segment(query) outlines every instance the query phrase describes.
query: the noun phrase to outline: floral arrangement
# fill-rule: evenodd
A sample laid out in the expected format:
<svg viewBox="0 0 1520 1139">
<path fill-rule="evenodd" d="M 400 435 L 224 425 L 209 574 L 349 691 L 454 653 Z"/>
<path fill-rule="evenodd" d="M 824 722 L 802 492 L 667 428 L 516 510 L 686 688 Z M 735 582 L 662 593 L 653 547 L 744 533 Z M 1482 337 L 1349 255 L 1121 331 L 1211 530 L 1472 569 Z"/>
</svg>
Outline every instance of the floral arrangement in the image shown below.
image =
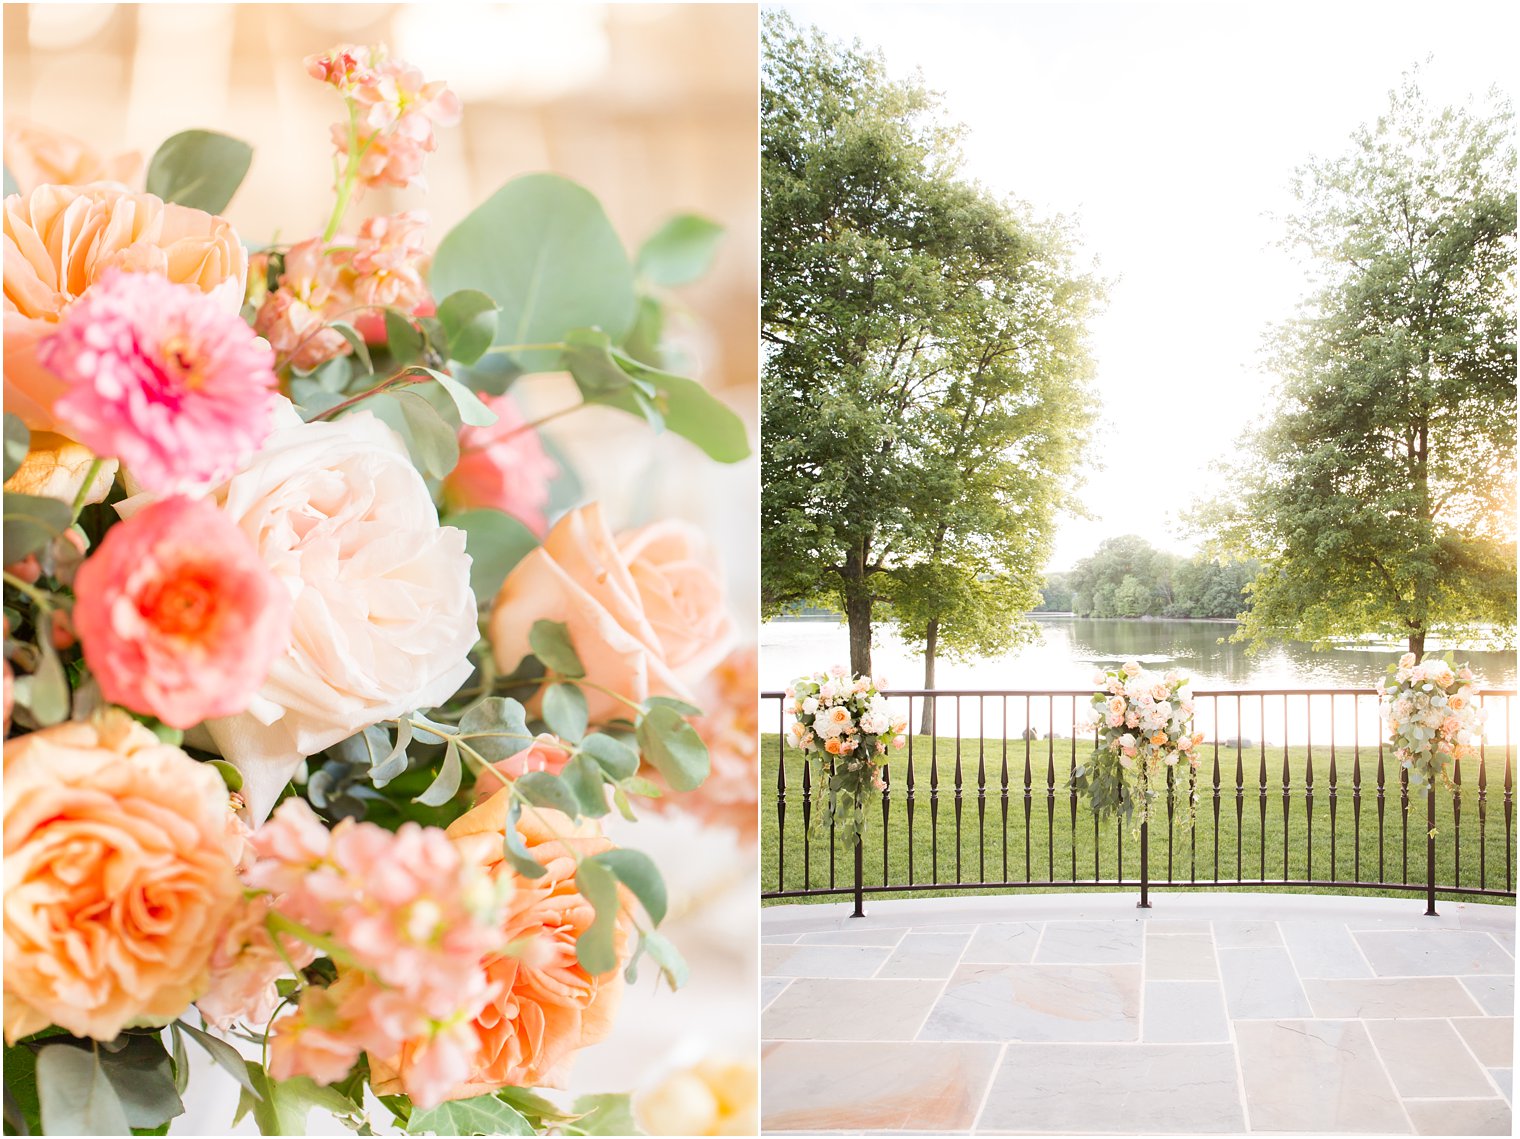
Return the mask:
<svg viewBox="0 0 1520 1139">
<path fill-rule="evenodd" d="M 906 745 L 907 719 L 893 716 L 876 682 L 866 676 L 852 676 L 843 666 L 836 665 L 827 670 L 797 679 L 786 690 L 785 710 L 795 717 L 787 732 L 792 745 L 819 762 L 819 772 L 814 784 L 819 802 L 818 825 L 825 828 L 837 819 L 846 846 L 859 841 L 863 829 L 866 804 L 885 787 L 879 767 L 890 746 L 899 749 Z"/>
<path fill-rule="evenodd" d="M 1410 772 L 1413 783 L 1433 785 L 1438 779 L 1450 784 L 1450 768 L 1481 748 L 1487 712 L 1473 694 L 1474 673 L 1465 665 L 1457 666 L 1449 652 L 1444 658 L 1427 657 L 1418 661 L 1413 653 L 1404 653 L 1396 663 L 1388 666 L 1389 679 L 1379 680 L 1380 708 L 1396 758 Z"/>
<path fill-rule="evenodd" d="M 600 820 L 655 804 L 727 814 L 745 795 L 700 796 L 714 756 L 755 783 L 742 742 L 755 697 L 704 536 L 675 520 L 617 534 L 596 505 L 561 502 L 560 463 L 509 391 L 527 373 L 569 372 L 581 396 L 686 437 L 719 462 L 749 454 L 743 424 L 696 382 L 665 370 L 659 338 L 661 290 L 701 274 L 719 233 L 705 218 L 677 217 L 630 258 L 591 193 L 551 174 L 511 181 L 429 250 L 422 212 L 349 219 L 368 189 L 420 185 L 426 158 L 462 110 L 448 87 L 379 49 L 344 46 L 307 59 L 307 72 L 339 96 L 333 211 L 314 236 L 250 253 L 222 213 L 253 160 L 245 143 L 205 130 L 175 135 L 143 167 L 31 126 L 7 133 L 5 198 L 4 1009 L 7 1131 L 161 1134 L 182 1110 L 193 1046 L 230 1073 L 263 1134 L 299 1134 L 309 1108 L 327 1109 L 364 1135 L 388 1125 L 415 1134 L 628 1133 L 635 1125 L 626 1095 L 552 1100 L 578 1050 L 612 1033 L 621 991 L 645 958 L 675 988 L 687 969 L 658 927 L 668 907 L 664 882 L 649 856 L 613 845 Z"/>
<path fill-rule="evenodd" d="M 1145 822 L 1158 786 L 1167 787 L 1166 773 L 1184 761 L 1190 773 L 1200 764 L 1197 748 L 1204 736 L 1194 730 L 1191 678 L 1175 669 L 1158 676 L 1132 661 L 1115 670 L 1096 670 L 1090 716 L 1076 725 L 1079 732 L 1095 731 L 1097 738 L 1091 758 L 1073 772 L 1072 787 L 1087 794 L 1093 814 L 1100 818 L 1119 813 L 1138 826 Z M 1188 806 L 1194 801 L 1190 780 Z"/>
</svg>

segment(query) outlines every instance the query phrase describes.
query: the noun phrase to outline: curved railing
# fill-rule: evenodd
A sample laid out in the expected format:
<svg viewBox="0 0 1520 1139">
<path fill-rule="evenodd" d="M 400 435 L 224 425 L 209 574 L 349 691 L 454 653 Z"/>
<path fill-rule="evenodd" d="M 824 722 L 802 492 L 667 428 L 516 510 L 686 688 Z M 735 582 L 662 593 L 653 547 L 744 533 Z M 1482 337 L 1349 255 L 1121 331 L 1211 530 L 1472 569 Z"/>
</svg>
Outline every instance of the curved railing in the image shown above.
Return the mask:
<svg viewBox="0 0 1520 1139">
<path fill-rule="evenodd" d="M 1088 706 L 1091 691 L 894 690 L 884 693 L 911 724 L 907 748 L 891 755 L 883 773 L 887 788 L 872 810 L 862 843 L 849 849 L 815 822 L 813 774 L 801 753 L 786 747 L 782 692 L 762 692 L 762 898 L 853 896 L 858 914 L 866 895 L 1044 888 L 1133 888 L 1146 907 L 1154 888 L 1328 889 L 1423 894 L 1430 914 L 1439 895 L 1515 898 L 1514 691 L 1491 689 L 1477 693 L 1489 713 L 1485 744 L 1455 772 L 1453 788 L 1414 789 L 1383 741 L 1373 688 L 1196 691 L 1195 723 L 1205 734 L 1200 767 L 1177 775 L 1169 799 L 1156 801 L 1148 825 L 1098 824 L 1070 783 L 1071 771 L 1089 755 L 1092 737 L 1078 739 L 1073 725 Z M 919 732 L 926 702 L 932 702 L 933 722 Z"/>
</svg>

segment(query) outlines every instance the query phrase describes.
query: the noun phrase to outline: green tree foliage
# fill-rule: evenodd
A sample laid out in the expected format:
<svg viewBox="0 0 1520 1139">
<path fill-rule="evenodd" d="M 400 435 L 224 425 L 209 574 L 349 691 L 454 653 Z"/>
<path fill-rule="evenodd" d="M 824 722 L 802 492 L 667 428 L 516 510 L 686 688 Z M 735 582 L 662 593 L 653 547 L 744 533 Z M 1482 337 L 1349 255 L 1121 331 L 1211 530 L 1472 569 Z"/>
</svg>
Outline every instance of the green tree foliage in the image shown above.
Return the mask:
<svg viewBox="0 0 1520 1139">
<path fill-rule="evenodd" d="M 1071 611 L 1080 617 L 1238 618 L 1248 605 L 1243 591 L 1256 572 L 1254 562 L 1218 562 L 1204 555 L 1187 558 L 1157 550 L 1139 536 L 1128 535 L 1103 541 L 1098 550 L 1067 573 L 1050 575 L 1044 608 L 1053 611 Z M 1057 599 L 1065 605 L 1049 604 Z"/>
<path fill-rule="evenodd" d="M 1236 493 L 1195 515 L 1220 551 L 1261 559 L 1241 636 L 1259 642 L 1289 637 L 1320 642 L 1336 636 L 1378 634 L 1407 638 L 1410 652 L 1423 653 L 1426 636 L 1508 637 L 1515 624 L 1515 157 L 1511 110 L 1505 101 L 1485 109 L 1429 107 L 1411 77 L 1391 95 L 1388 110 L 1371 126 L 1357 130 L 1346 155 L 1308 162 L 1294 182 L 1300 209 L 1289 223 L 1288 242 L 1303 252 L 1317 281 L 1299 317 L 1276 331 L 1277 407 L 1247 439 L 1244 459 L 1228 481 Z"/>
<path fill-rule="evenodd" d="M 938 652 L 997 653 L 1030 632 L 1023 613 L 1037 604 L 1055 513 L 1069 499 L 1087 425 L 1085 318 L 1097 295 L 1097 284 L 1074 267 L 1068 234 L 1060 224 L 1042 222 L 957 178 L 956 132 L 938 122 L 934 99 L 917 80 L 891 80 L 880 57 L 840 47 L 772 12 L 765 17 L 762 101 L 763 185 L 762 583 L 767 611 L 806 602 L 841 609 L 849 623 L 852 668 L 869 672 L 871 625 L 882 603 L 908 638 L 925 642 L 928 661 Z"/>
</svg>

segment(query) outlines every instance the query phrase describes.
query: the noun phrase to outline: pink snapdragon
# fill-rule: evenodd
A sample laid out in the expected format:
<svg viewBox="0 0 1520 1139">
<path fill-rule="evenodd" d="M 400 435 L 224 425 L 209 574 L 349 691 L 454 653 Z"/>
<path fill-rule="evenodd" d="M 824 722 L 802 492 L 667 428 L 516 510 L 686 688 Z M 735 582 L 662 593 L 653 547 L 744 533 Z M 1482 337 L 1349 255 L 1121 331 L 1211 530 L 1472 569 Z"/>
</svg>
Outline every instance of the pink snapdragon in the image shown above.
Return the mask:
<svg viewBox="0 0 1520 1139">
<path fill-rule="evenodd" d="M 511 396 L 483 396 L 485 404 L 498 416 L 495 423 L 486 427 L 465 426 L 460 433 L 460 460 L 443 484 L 444 498 L 454 510 L 493 508 L 515 517 L 540 537 L 546 532 L 550 484 L 558 472 L 557 464 L 547 455 L 538 434 L 530 428 Z"/>
<path fill-rule="evenodd" d="M 399 309 L 410 313 L 428 299 L 428 290 L 422 275 L 428 258 L 423 238 L 428 216 L 418 210 L 390 216 L 377 216 L 366 219 L 361 225 L 347 264 L 352 278 L 351 293 L 360 304 Z"/>
<path fill-rule="evenodd" d="M 347 818 L 328 831 L 303 800 L 289 799 L 251 839 L 259 858 L 246 877 L 253 888 L 278 891 L 277 911 L 334 947 L 340 977 L 331 987 L 306 987 L 296 1010 L 274 1022 L 270 1069 L 277 1080 L 304 1074 L 323 1084 L 343 1077 L 362 1052 L 391 1065 L 405 1056 L 405 1090 L 420 1108 L 438 1103 L 472 1070 L 480 1046 L 474 1034 L 464 1030 L 498 992 L 482 962 L 505 949 L 501 930 L 509 880 L 500 886 L 466 861 L 442 830 L 405 822 L 396 832 Z"/>
<path fill-rule="evenodd" d="M 213 483 L 230 475 L 264 441 L 272 427 L 275 379 L 271 350 L 241 319 L 195 287 L 176 284 L 157 274 L 111 271 L 70 307 L 55 331 L 38 343 L 38 361 L 69 385 L 53 409 L 69 435 L 99 455 L 119 458 L 142 488 L 161 495 Z"/>
</svg>

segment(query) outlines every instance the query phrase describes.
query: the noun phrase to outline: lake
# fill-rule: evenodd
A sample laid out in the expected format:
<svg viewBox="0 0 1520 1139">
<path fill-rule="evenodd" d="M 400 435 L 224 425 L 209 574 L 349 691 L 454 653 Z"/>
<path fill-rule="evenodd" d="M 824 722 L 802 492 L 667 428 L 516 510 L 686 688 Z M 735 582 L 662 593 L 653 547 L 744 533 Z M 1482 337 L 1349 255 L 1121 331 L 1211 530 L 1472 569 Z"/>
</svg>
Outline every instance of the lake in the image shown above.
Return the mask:
<svg viewBox="0 0 1520 1139">
<path fill-rule="evenodd" d="M 1041 640 L 1000 657 L 958 661 L 940 658 L 936 685 L 942 689 L 1019 690 L 1090 690 L 1092 669 L 1137 660 L 1154 671 L 1177 667 L 1191 673 L 1199 690 L 1371 688 L 1404 649 L 1399 644 L 1344 646 L 1317 652 L 1305 643 L 1282 643 L 1249 655 L 1244 645 L 1227 640 L 1237 627 L 1234 622 L 1189 620 L 1124 620 L 1035 615 Z M 1330 697 L 1199 702 L 1200 729 L 1213 736 L 1294 743 L 1329 738 Z M 769 621 L 761 627 L 760 681 L 763 691 L 780 689 L 799 675 L 848 660 L 848 637 L 843 624 L 826 619 Z M 891 687 L 917 689 L 923 686 L 922 656 L 885 627 L 879 627 L 873 651 L 874 672 Z M 1373 699 L 1337 698 L 1334 737 L 1339 744 L 1375 740 L 1380 732 Z M 1072 700 L 1057 708 L 1040 701 L 1008 711 L 1010 733 L 1069 734 Z M 1457 660 L 1470 663 L 1481 687 L 1514 689 L 1518 675 L 1514 653 L 1455 650 Z M 940 730 L 946 734 L 979 734 L 980 709 L 962 700 L 960 733 L 955 733 L 953 701 L 943 701 Z M 984 704 L 987 734 L 1001 735 L 1002 705 L 995 701 Z M 1494 708 L 1490 739 L 1503 737 L 1504 709 Z"/>
</svg>

